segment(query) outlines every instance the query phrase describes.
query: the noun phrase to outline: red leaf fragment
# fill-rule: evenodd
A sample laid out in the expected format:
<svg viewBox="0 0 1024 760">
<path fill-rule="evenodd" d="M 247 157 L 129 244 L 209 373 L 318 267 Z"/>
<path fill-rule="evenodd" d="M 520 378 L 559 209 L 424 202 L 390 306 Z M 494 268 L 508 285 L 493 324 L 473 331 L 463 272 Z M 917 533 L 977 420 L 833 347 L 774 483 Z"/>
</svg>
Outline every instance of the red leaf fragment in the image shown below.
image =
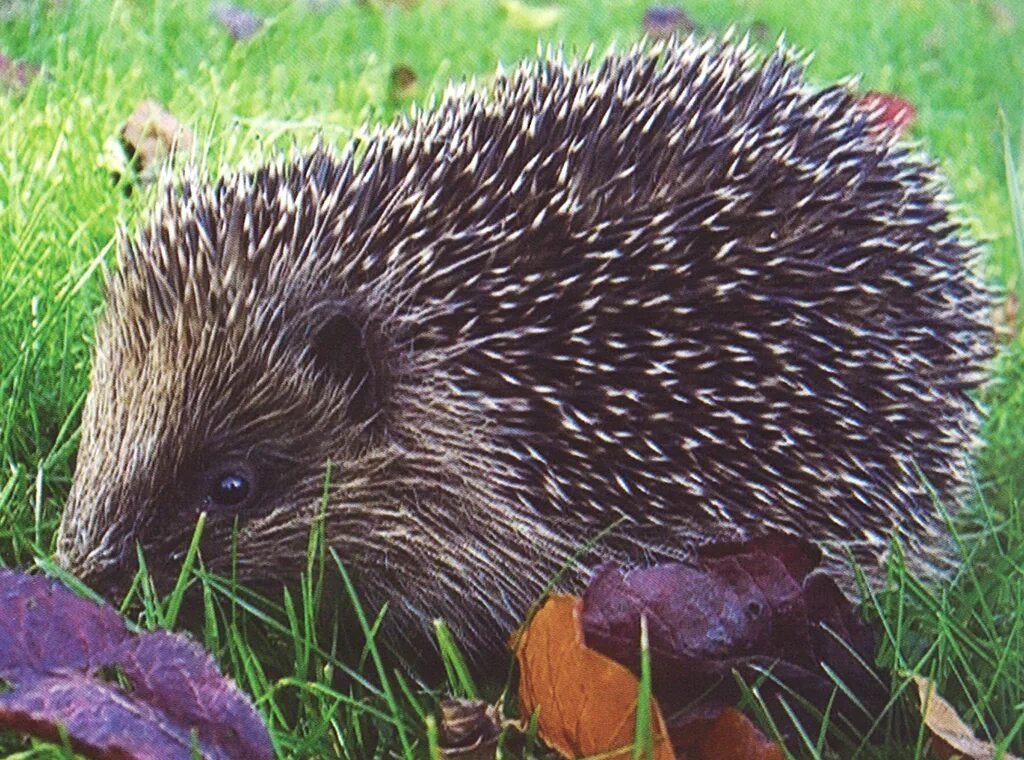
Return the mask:
<svg viewBox="0 0 1024 760">
<path fill-rule="evenodd" d="M 897 95 L 876 91 L 869 91 L 859 98 L 860 106 L 874 114 L 880 126 L 893 130 L 899 134 L 904 134 L 916 119 L 917 111 L 911 102 Z"/>
<path fill-rule="evenodd" d="M 132 634 L 114 609 L 78 597 L 56 581 L 0 569 L 0 677 L 9 687 L 0 694 L 0 727 L 55 740 L 62 725 L 75 749 L 91 757 L 125 760 L 192 760 L 194 744 L 201 757 L 211 760 L 271 760 L 275 755 L 265 726 L 248 699 L 219 672 L 212 658 L 193 642 L 180 635 L 163 632 Z M 127 681 L 128 687 L 103 675 L 112 670 Z"/>
<path fill-rule="evenodd" d="M 211 17 L 224 28 L 235 41 L 240 42 L 245 41 L 254 36 L 262 29 L 265 23 L 264 18 L 240 6 L 230 3 L 220 3 L 211 8 Z"/>
<path fill-rule="evenodd" d="M 836 687 L 823 665 L 837 674 L 867 710 L 858 709 L 843 691 L 836 695 L 832 716 L 843 715 L 853 726 L 863 726 L 884 707 L 887 692 L 882 680 L 865 664 L 874 661 L 874 636 L 829 576 L 812 572 L 820 555 L 808 543 L 778 536 L 739 544 L 716 544 L 701 551 L 693 564 L 670 563 L 624 573 L 610 563 L 598 568 L 583 596 L 582 624 L 587 645 L 638 672 L 641 616 L 648 620 L 654 692 L 666 715 L 673 715 L 669 729 L 698 718 L 713 718 L 741 696 L 732 674 L 737 671 L 750 683 L 760 678 L 765 671 L 813 705 L 825 706 Z M 784 688 L 772 680 L 763 680 L 759 690 L 781 726 L 792 725 L 776 699 Z M 813 721 L 814 716 L 801 714 L 801 721 Z"/>
</svg>

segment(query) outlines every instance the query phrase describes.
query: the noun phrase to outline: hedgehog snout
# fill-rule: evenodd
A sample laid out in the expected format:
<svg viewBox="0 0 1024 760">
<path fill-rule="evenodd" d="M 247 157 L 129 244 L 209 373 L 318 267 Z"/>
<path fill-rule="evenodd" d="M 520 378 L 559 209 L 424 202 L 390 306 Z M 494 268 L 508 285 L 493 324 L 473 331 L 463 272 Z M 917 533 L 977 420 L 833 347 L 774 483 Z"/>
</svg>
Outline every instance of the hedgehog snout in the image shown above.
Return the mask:
<svg viewBox="0 0 1024 760">
<path fill-rule="evenodd" d="M 120 601 L 127 589 L 134 574 L 134 559 L 123 549 L 127 542 L 121 541 L 115 542 L 117 524 L 105 531 L 98 541 L 91 541 L 89 530 L 74 518 L 66 519 L 61 524 L 57 548 L 53 559 L 60 567 L 109 600 Z"/>
<path fill-rule="evenodd" d="M 127 592 L 135 571 L 118 558 L 108 561 L 87 557 L 81 558 L 58 551 L 54 558 L 61 567 L 74 575 L 77 579 L 112 603 L 119 603 Z"/>
</svg>

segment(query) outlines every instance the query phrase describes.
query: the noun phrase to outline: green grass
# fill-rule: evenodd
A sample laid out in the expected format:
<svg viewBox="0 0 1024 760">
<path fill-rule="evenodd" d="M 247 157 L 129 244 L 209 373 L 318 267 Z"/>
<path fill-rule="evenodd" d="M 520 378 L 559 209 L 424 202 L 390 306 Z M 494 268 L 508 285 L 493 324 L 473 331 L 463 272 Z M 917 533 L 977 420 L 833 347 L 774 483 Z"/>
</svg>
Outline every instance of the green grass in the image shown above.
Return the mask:
<svg viewBox="0 0 1024 760">
<path fill-rule="evenodd" d="M 499 61 L 510 63 L 535 54 L 539 32 L 515 28 L 495 1 L 425 0 L 411 7 L 343 2 L 319 14 L 299 2 L 252 1 L 272 22 L 248 44 L 234 44 L 209 20 L 206 2 L 156 0 L 52 4 L 37 0 L 0 25 L 0 52 L 44 65 L 46 72 L 23 94 L 0 96 L 0 562 L 27 568 L 48 552 L 73 467 L 78 413 L 87 382 L 91 327 L 100 306 L 103 272 L 113 263 L 116 224 L 134 224 L 152 199 L 152 191 L 123 194 L 103 166 L 104 145 L 142 98 L 158 99 L 192 128 L 211 164 L 254 165 L 271 149 L 306 144 L 318 135 L 341 144 L 368 124 L 385 122 L 409 103 L 391 99 L 388 80 L 395 65 L 409 65 L 419 77 L 417 99 L 425 102 L 450 79 L 487 76 Z M 809 75 L 819 83 L 861 72 L 863 88 L 897 91 L 915 103 L 920 115 L 912 133 L 940 162 L 976 235 L 988 243 L 987 274 L 998 287 L 1021 289 L 999 109 L 1017 149 L 1024 119 L 1024 26 L 1004 30 L 994 22 L 988 0 L 817 0 L 688 0 L 686 9 L 710 31 L 759 22 L 816 55 Z M 882 656 L 900 668 L 934 675 L 972 725 L 1023 750 L 1024 659 L 1024 343 L 1017 339 L 1000 356 L 986 400 L 992 408 L 978 470 L 981 535 L 963 537 L 966 561 L 954 582 L 930 592 L 895 567 L 892 593 L 879 598 L 873 612 L 883 633 Z M 317 624 L 321 576 L 338 570 L 313 537 L 305 582 L 294 598 L 258 600 L 218 578 L 205 582 L 203 641 L 260 705 L 283 757 L 428 757 L 426 721 L 437 695 L 388 665 L 373 636 L 382 611 L 367 608 L 356 615 L 370 639 L 362 657 L 353 658 L 339 626 Z M 539 36 L 580 50 L 636 40 L 646 2 L 567 0 L 560 22 Z M 177 617 L 182 595 L 159 600 L 141 576 L 134 592 L 144 602 L 138 620 L 145 627 L 170 624 Z M 60 757 L 61 751 L 7 736 L 1 743 L 16 757 Z M 453 646 L 446 661 L 458 692 L 470 686 Z M 908 757 L 908 749 L 861 746 L 861 757 Z M 817 755 L 818 739 L 808 736 L 807 756 Z"/>
</svg>

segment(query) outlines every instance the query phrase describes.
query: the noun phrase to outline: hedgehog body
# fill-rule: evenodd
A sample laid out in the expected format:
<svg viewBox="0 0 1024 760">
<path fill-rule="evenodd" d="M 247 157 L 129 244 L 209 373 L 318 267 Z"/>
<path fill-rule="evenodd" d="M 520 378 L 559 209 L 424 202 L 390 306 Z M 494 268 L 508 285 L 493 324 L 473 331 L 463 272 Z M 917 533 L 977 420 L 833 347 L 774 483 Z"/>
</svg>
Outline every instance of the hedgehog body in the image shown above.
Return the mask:
<svg viewBox="0 0 1024 760">
<path fill-rule="evenodd" d="M 697 542 L 775 530 L 814 538 L 837 568 L 850 550 L 875 582 L 891 535 L 923 566 L 943 564 L 949 548 L 928 484 L 948 503 L 962 486 L 978 415 L 969 394 L 984 376 L 987 295 L 970 270 L 976 249 L 953 219 L 933 167 L 880 125 L 843 85 L 816 92 L 785 50 L 760 63 L 746 46 L 688 41 L 587 62 L 565 62 L 557 55 L 520 67 L 484 90 L 453 89 L 436 110 L 411 116 L 336 158 L 322 150 L 208 185 L 192 177 L 166 196 L 146 227 L 124 243 L 99 330 L 79 460 L 58 546 L 63 562 L 108 591 L 126 580 L 139 543 L 154 574 L 173 577 L 201 511 L 208 515 L 201 549 L 206 567 L 258 586 L 294 580 L 304 566 L 311 525 L 322 515 L 326 539 L 353 572 L 370 604 L 388 603 L 398 636 L 435 616 L 448 617 L 471 648 L 498 644 L 547 580 L 585 544 L 613 524 L 605 552 L 633 560 L 680 556 Z"/>
</svg>

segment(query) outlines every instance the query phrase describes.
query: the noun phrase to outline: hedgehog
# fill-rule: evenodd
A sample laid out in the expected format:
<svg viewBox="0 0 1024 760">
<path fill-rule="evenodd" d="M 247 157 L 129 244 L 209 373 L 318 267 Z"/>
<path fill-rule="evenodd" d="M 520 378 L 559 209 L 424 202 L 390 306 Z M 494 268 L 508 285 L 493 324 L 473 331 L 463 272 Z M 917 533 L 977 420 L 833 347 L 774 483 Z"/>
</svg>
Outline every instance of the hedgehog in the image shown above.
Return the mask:
<svg viewBox="0 0 1024 760">
<path fill-rule="evenodd" d="M 200 547 L 204 567 L 261 590 L 297 582 L 315 525 L 351 574 L 365 604 L 388 607 L 388 634 L 401 641 L 443 616 L 470 652 L 491 652 L 553 577 L 572 587 L 600 557 L 636 564 L 685 557 L 707 542 L 779 533 L 809 538 L 821 547 L 827 568 L 848 582 L 852 558 L 872 585 L 881 584 L 893 540 L 921 572 L 939 572 L 954 560 L 940 504 L 955 505 L 965 493 L 980 412 L 974 392 L 986 375 L 990 296 L 975 270 L 980 248 L 955 218 L 939 170 L 861 103 L 849 81 L 820 89 L 807 84 L 803 56 L 781 44 L 764 56 L 744 41 L 687 39 L 575 59 L 554 48 L 483 85 L 451 85 L 436 107 L 411 111 L 339 152 L 319 144 L 211 179 L 195 166 L 165 188 L 156 209 L 135 235 L 124 234 L 97 330 L 77 464 L 58 538 L 58 561 L 104 594 L 123 593 L 141 552 L 159 589 L 174 580 L 201 514 L 206 514 Z"/>
</svg>

